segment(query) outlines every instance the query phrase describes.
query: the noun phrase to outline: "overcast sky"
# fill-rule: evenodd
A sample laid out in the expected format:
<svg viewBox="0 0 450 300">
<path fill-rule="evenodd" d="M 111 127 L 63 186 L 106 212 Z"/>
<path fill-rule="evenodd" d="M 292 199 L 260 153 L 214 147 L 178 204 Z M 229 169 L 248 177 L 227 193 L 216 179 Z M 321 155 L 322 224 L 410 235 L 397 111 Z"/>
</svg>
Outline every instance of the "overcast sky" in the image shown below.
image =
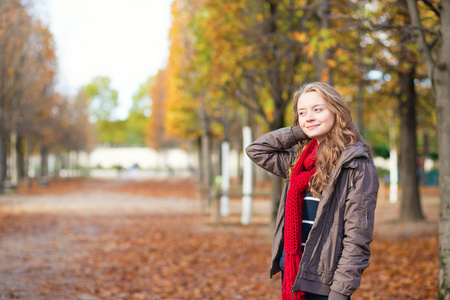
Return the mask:
<svg viewBox="0 0 450 300">
<path fill-rule="evenodd" d="M 79 87 L 88 83 L 96 76 L 107 76 L 111 78 L 113 87 L 119 91 L 119 98 L 120 108 L 118 118 L 125 118 L 131 103 L 131 97 L 143 82 L 150 76 L 156 74 L 159 69 L 164 68 L 167 62 L 169 49 L 168 32 L 171 24 L 170 5 L 173 0 L 40 0 L 37 9 L 42 16 L 43 21 L 48 24 L 55 39 L 60 72 L 58 90 L 64 94 L 73 95 Z"/>
</svg>

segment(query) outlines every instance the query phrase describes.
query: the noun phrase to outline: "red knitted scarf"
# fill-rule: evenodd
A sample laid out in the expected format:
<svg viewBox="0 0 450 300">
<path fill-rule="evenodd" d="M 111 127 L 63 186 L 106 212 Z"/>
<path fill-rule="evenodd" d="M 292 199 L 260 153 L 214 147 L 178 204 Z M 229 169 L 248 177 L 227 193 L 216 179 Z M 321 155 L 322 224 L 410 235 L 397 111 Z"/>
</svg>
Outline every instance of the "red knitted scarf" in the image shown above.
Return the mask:
<svg viewBox="0 0 450 300">
<path fill-rule="evenodd" d="M 308 182 L 315 171 L 317 142 L 314 138 L 302 152 L 292 172 L 290 180 L 290 187 L 287 194 L 285 213 L 284 243 L 285 257 L 285 261 L 282 300 L 286 300 L 294 298 L 296 300 L 304 300 L 303 294 L 300 290 L 293 293 L 291 290 L 297 275 L 300 262 L 302 256 L 301 249 L 302 238 L 301 234 L 302 230 L 303 204 L 305 194 L 308 189 Z"/>
</svg>

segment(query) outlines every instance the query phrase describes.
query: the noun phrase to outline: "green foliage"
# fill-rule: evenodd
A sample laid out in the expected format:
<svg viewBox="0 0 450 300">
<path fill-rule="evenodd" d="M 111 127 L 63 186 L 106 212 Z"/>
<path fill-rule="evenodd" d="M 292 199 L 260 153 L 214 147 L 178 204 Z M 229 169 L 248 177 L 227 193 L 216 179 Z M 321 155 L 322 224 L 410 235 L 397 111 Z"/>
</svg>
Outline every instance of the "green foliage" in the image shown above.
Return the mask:
<svg viewBox="0 0 450 300">
<path fill-rule="evenodd" d="M 149 96 L 150 95 L 150 91 L 153 85 L 154 81 L 154 76 L 150 76 L 146 81 L 139 86 L 139 88 L 135 93 L 132 98 L 133 101 L 132 106 L 130 109 L 130 114 L 133 113 L 144 114 L 142 115 L 149 116 L 150 114 L 150 110 L 151 100 Z"/>
<path fill-rule="evenodd" d="M 378 147 L 374 147 L 372 148 L 374 155 L 374 156 L 378 156 L 384 158 L 389 158 L 390 156 L 390 152 L 387 146 L 387 144 L 385 144 Z"/>
<path fill-rule="evenodd" d="M 125 120 L 109 121 L 100 121 L 96 124 L 97 126 L 98 138 L 98 143 L 103 144 L 114 146 L 144 146 L 144 140 L 146 124 L 148 123 L 148 118 L 142 114 L 134 113 L 130 113 L 129 118 Z"/>
<path fill-rule="evenodd" d="M 102 120 L 97 123 L 98 141 L 100 144 L 119 145 L 125 145 L 127 140 L 126 121 L 121 120 L 117 121 L 112 121 Z"/>
<path fill-rule="evenodd" d="M 126 119 L 125 127 L 127 132 L 126 141 L 126 145 L 136 145 L 143 146 L 145 143 L 145 133 L 149 118 L 142 112 L 131 111 L 127 120 Z"/>
<path fill-rule="evenodd" d="M 100 121 L 112 121 L 115 117 L 114 112 L 117 107 L 118 103 L 118 91 L 111 87 L 111 79 L 107 77 L 101 76 L 93 78 L 91 82 L 82 88 L 87 95 L 90 101 L 90 120 L 94 123 Z"/>
<path fill-rule="evenodd" d="M 107 77 L 97 76 L 90 83 L 80 89 L 79 95 L 85 95 L 85 101 L 89 102 L 90 120 L 95 124 L 97 135 L 97 142 L 101 144 L 105 144 L 117 146 L 144 146 L 144 142 L 145 130 L 148 120 L 150 100 L 148 96 L 148 92 L 153 80 L 151 76 L 145 83 L 140 86 L 138 90 L 133 96 L 133 102 L 129 112 L 129 117 L 125 120 L 116 120 L 115 113 L 118 103 L 118 92 L 111 87 L 111 80 Z"/>
</svg>

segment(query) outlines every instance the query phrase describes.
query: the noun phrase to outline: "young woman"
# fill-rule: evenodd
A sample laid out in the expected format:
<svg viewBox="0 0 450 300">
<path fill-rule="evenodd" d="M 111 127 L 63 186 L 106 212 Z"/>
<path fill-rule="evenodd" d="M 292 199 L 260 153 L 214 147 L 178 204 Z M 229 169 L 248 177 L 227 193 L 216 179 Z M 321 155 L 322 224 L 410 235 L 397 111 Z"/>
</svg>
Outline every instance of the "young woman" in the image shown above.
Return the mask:
<svg viewBox="0 0 450 300">
<path fill-rule="evenodd" d="M 286 179 L 285 189 L 280 203 L 272 247 L 272 262 L 270 277 L 282 270 L 282 299 L 314 299 L 347 300 L 359 286 L 362 272 L 368 267 L 374 224 L 374 214 L 379 183 L 376 169 L 372 160 L 372 152 L 353 124 L 349 108 L 338 92 L 330 85 L 319 82 L 303 85 L 293 96 L 294 126 L 276 130 L 262 136 L 246 148 L 247 155 L 259 166 L 272 173 Z M 296 153 L 288 150 L 298 144 L 299 148 Z"/>
</svg>

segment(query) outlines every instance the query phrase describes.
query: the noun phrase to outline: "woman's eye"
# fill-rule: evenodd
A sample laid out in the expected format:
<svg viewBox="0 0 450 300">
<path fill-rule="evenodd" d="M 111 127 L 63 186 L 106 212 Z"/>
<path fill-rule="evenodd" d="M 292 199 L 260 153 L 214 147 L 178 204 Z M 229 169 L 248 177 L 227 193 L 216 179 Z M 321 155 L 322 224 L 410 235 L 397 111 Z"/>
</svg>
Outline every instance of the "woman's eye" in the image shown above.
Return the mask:
<svg viewBox="0 0 450 300">
<path fill-rule="evenodd" d="M 300 115 L 298 116 L 302 116 L 306 113 L 302 112 L 297 113 Z"/>
<path fill-rule="evenodd" d="M 316 108 L 315 111 L 318 112 L 322 111 L 322 109 L 320 108 Z"/>
</svg>

